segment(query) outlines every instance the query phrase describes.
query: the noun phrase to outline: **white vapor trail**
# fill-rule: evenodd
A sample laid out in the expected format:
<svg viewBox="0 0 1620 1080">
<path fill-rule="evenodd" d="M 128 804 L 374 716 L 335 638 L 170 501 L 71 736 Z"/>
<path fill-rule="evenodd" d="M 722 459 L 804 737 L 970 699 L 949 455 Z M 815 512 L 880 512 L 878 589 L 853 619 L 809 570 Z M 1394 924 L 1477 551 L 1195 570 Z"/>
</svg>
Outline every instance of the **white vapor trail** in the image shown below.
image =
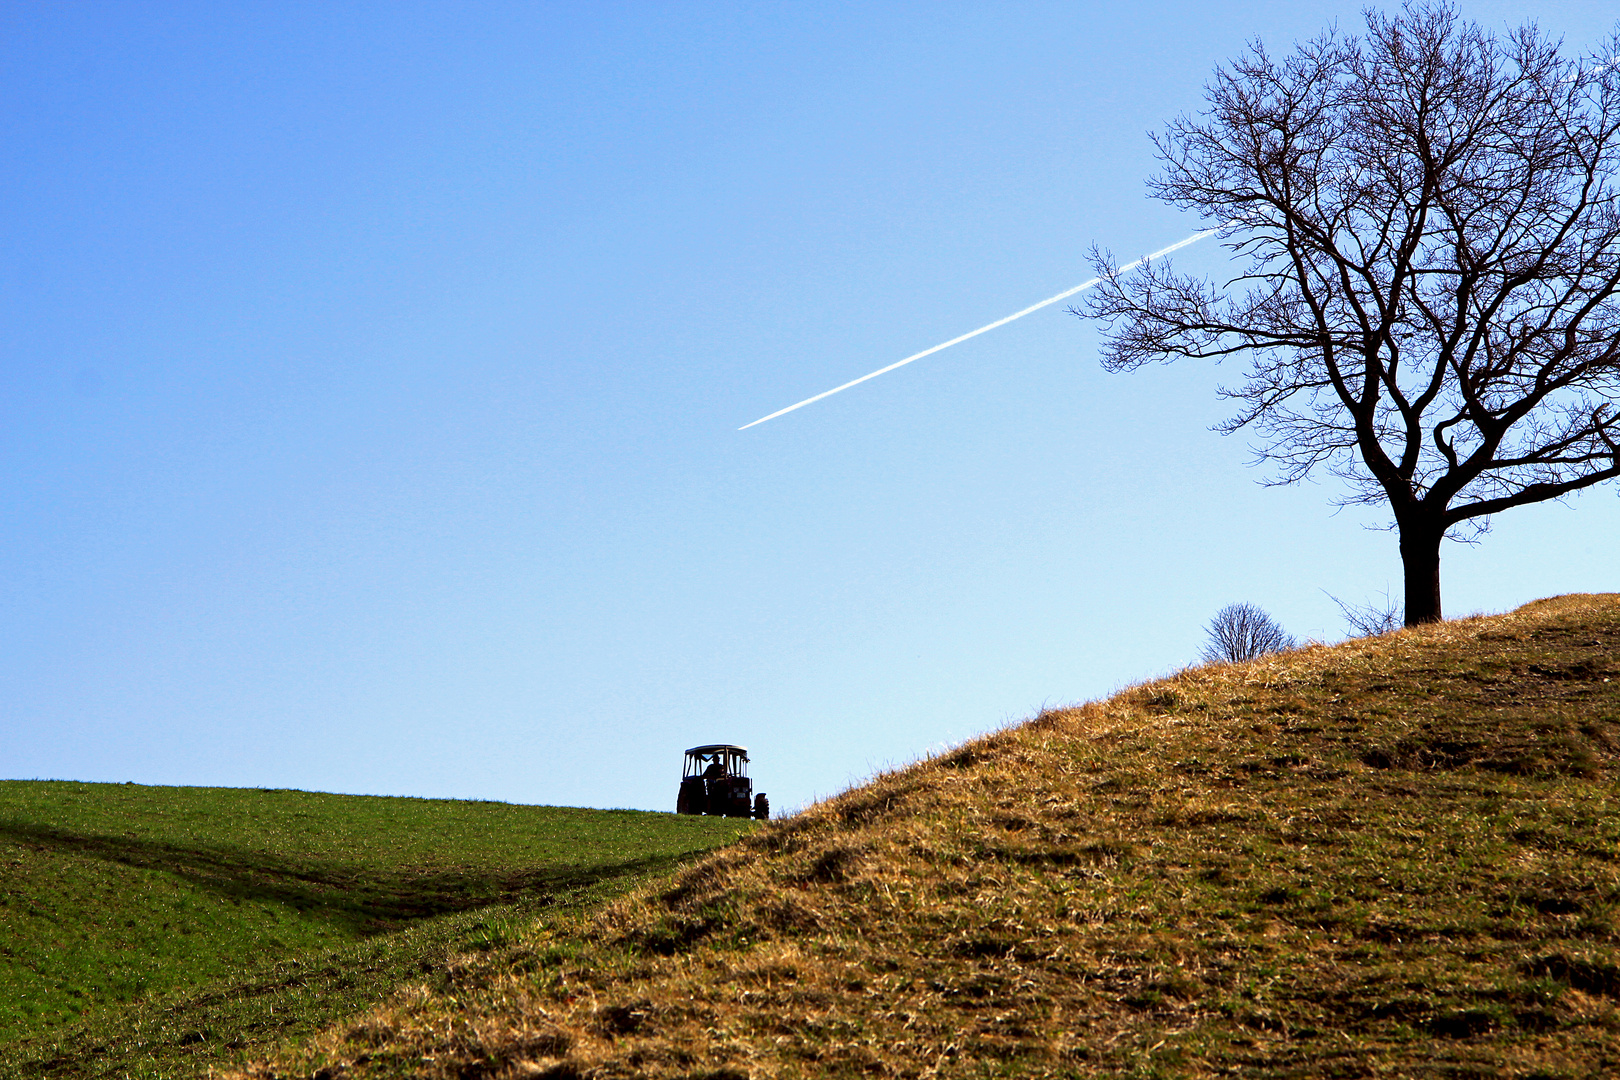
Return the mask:
<svg viewBox="0 0 1620 1080">
<path fill-rule="evenodd" d="M 1047 306 L 1076 294 L 1101 282 L 1101 277 L 1094 277 L 1074 287 L 979 328 L 932 347 L 834 388 L 779 410 L 743 426 L 737 430 L 745 430 L 806 406 L 917 360 L 1016 320 Z M 1211 229 L 1196 233 L 1176 243 L 1161 249 L 1119 268 L 1121 273 L 1131 270 L 1145 262 L 1171 253 L 1215 233 L 1219 229 Z"/>
</svg>

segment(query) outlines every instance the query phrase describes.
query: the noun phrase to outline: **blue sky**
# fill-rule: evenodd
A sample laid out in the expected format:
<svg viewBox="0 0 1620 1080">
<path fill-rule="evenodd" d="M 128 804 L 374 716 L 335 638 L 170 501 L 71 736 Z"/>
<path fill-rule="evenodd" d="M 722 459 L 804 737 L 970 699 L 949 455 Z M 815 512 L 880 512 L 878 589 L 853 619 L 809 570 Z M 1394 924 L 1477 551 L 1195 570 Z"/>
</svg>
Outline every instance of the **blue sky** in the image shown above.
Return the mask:
<svg viewBox="0 0 1620 1080">
<path fill-rule="evenodd" d="M 1200 223 L 1147 200 L 1151 130 L 1199 104 L 1203 81 L 1254 36 L 1279 49 L 1358 13 L 1354 4 L 665 5 L 8 3 L 0 16 L 0 776 L 240 785 L 670 809 L 683 747 L 713 740 L 749 744 L 758 786 L 786 808 L 1051 704 L 1085 699 L 1193 660 L 1208 616 L 1228 601 L 1259 602 L 1298 635 L 1337 640 L 1346 631 L 1326 592 L 1357 601 L 1400 588 L 1396 543 L 1371 512 L 1332 510 L 1333 483 L 1267 490 L 1242 439 L 1213 435 L 1220 370 L 1191 363 L 1118 377 L 1098 370 L 1094 329 L 1055 307 L 745 433 L 737 426 L 1080 282 L 1093 241 L 1128 259 L 1186 236 Z M 1500 610 L 1546 594 L 1619 589 L 1620 501 L 1611 485 L 1563 504 L 1511 512 L 1479 546 L 1450 545 L 1443 570 L 1448 613 Z M 1464 13 L 1494 28 L 1529 15 L 1579 49 L 1612 29 L 1611 4 L 1469 5 Z M 1223 252 L 1207 242 L 1177 255 L 1176 265 L 1221 271 Z"/>
</svg>

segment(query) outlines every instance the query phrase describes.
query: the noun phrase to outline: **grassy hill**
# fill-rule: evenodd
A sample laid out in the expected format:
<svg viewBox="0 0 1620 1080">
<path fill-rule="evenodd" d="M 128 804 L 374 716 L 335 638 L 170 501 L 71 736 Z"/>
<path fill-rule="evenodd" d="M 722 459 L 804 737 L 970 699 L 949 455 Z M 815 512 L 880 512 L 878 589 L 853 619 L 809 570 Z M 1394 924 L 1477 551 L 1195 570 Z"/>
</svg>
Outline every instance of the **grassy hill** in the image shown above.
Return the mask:
<svg viewBox="0 0 1620 1080">
<path fill-rule="evenodd" d="M 402 982 L 442 969 L 448 957 L 503 942 L 513 922 L 548 906 L 594 904 L 746 829 L 746 823 L 646 813 L 277 791 L 6 781 L 0 790 L 0 1076 L 183 1076 L 371 1007 Z"/>
<path fill-rule="evenodd" d="M 1518 611 L 1182 673 L 1080 708 L 1062 709 L 875 781 L 754 834 L 599 910 L 540 916 L 509 942 L 401 993 L 387 1006 L 248 1071 L 253 1078 L 743 1076 L 1594 1076 L 1620 1072 L 1620 595 L 1540 601 Z"/>
</svg>

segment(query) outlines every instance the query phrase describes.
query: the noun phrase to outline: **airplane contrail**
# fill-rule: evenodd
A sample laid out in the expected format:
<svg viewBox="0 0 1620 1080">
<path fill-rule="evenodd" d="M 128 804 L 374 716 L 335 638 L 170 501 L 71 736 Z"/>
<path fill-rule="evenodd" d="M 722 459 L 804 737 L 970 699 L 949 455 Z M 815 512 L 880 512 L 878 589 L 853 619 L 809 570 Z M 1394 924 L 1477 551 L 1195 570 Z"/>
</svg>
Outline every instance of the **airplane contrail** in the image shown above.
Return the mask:
<svg viewBox="0 0 1620 1080">
<path fill-rule="evenodd" d="M 1078 293 L 1100 282 L 1101 277 L 1094 277 L 1074 287 L 991 323 L 920 352 L 829 390 L 772 413 L 737 429 L 744 430 L 801 408 L 922 358 L 1021 318 L 1033 312 Z M 1220 229 L 1209 229 L 1194 234 L 1176 243 L 1156 251 L 1117 269 L 1122 273 L 1133 269 L 1145 262 L 1171 253 L 1215 233 Z"/>
</svg>

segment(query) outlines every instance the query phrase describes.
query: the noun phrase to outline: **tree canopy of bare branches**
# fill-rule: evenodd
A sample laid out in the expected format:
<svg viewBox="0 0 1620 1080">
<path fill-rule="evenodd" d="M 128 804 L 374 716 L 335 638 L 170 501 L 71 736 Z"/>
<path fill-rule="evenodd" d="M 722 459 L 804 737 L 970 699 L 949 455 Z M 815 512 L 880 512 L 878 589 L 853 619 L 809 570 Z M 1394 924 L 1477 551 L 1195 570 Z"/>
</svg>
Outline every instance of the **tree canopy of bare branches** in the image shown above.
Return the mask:
<svg viewBox="0 0 1620 1080">
<path fill-rule="evenodd" d="M 1229 662 L 1242 661 L 1296 647 L 1297 642 L 1261 608 L 1245 603 L 1226 606 L 1217 613 L 1207 628 L 1208 641 L 1202 653 L 1203 658 L 1210 662 Z"/>
<path fill-rule="evenodd" d="M 1152 194 L 1215 225 L 1242 269 L 1224 285 L 1177 273 L 1163 260 L 1120 275 L 1106 253 L 1094 252 L 1102 280 L 1083 313 L 1105 321 L 1103 365 L 1113 372 L 1182 357 L 1247 360 L 1243 382 L 1221 389 L 1238 407 L 1223 429 L 1256 434 L 1256 452 L 1276 465 L 1271 483 L 1293 483 L 1323 466 L 1349 481 L 1349 502 L 1388 504 L 1405 567 L 1405 622 L 1411 625 L 1440 619 L 1440 546 L 1447 533 L 1470 537 L 1501 510 L 1567 495 L 1620 474 L 1620 374 L 1620 33 L 1590 57 L 1567 57 L 1532 25 L 1498 36 L 1462 19 L 1449 4 L 1418 2 L 1391 16 L 1369 11 L 1363 36 L 1328 33 L 1276 59 L 1259 44 L 1215 74 L 1203 113 L 1174 120 L 1156 141 L 1165 169 L 1149 183 Z"/>
</svg>

